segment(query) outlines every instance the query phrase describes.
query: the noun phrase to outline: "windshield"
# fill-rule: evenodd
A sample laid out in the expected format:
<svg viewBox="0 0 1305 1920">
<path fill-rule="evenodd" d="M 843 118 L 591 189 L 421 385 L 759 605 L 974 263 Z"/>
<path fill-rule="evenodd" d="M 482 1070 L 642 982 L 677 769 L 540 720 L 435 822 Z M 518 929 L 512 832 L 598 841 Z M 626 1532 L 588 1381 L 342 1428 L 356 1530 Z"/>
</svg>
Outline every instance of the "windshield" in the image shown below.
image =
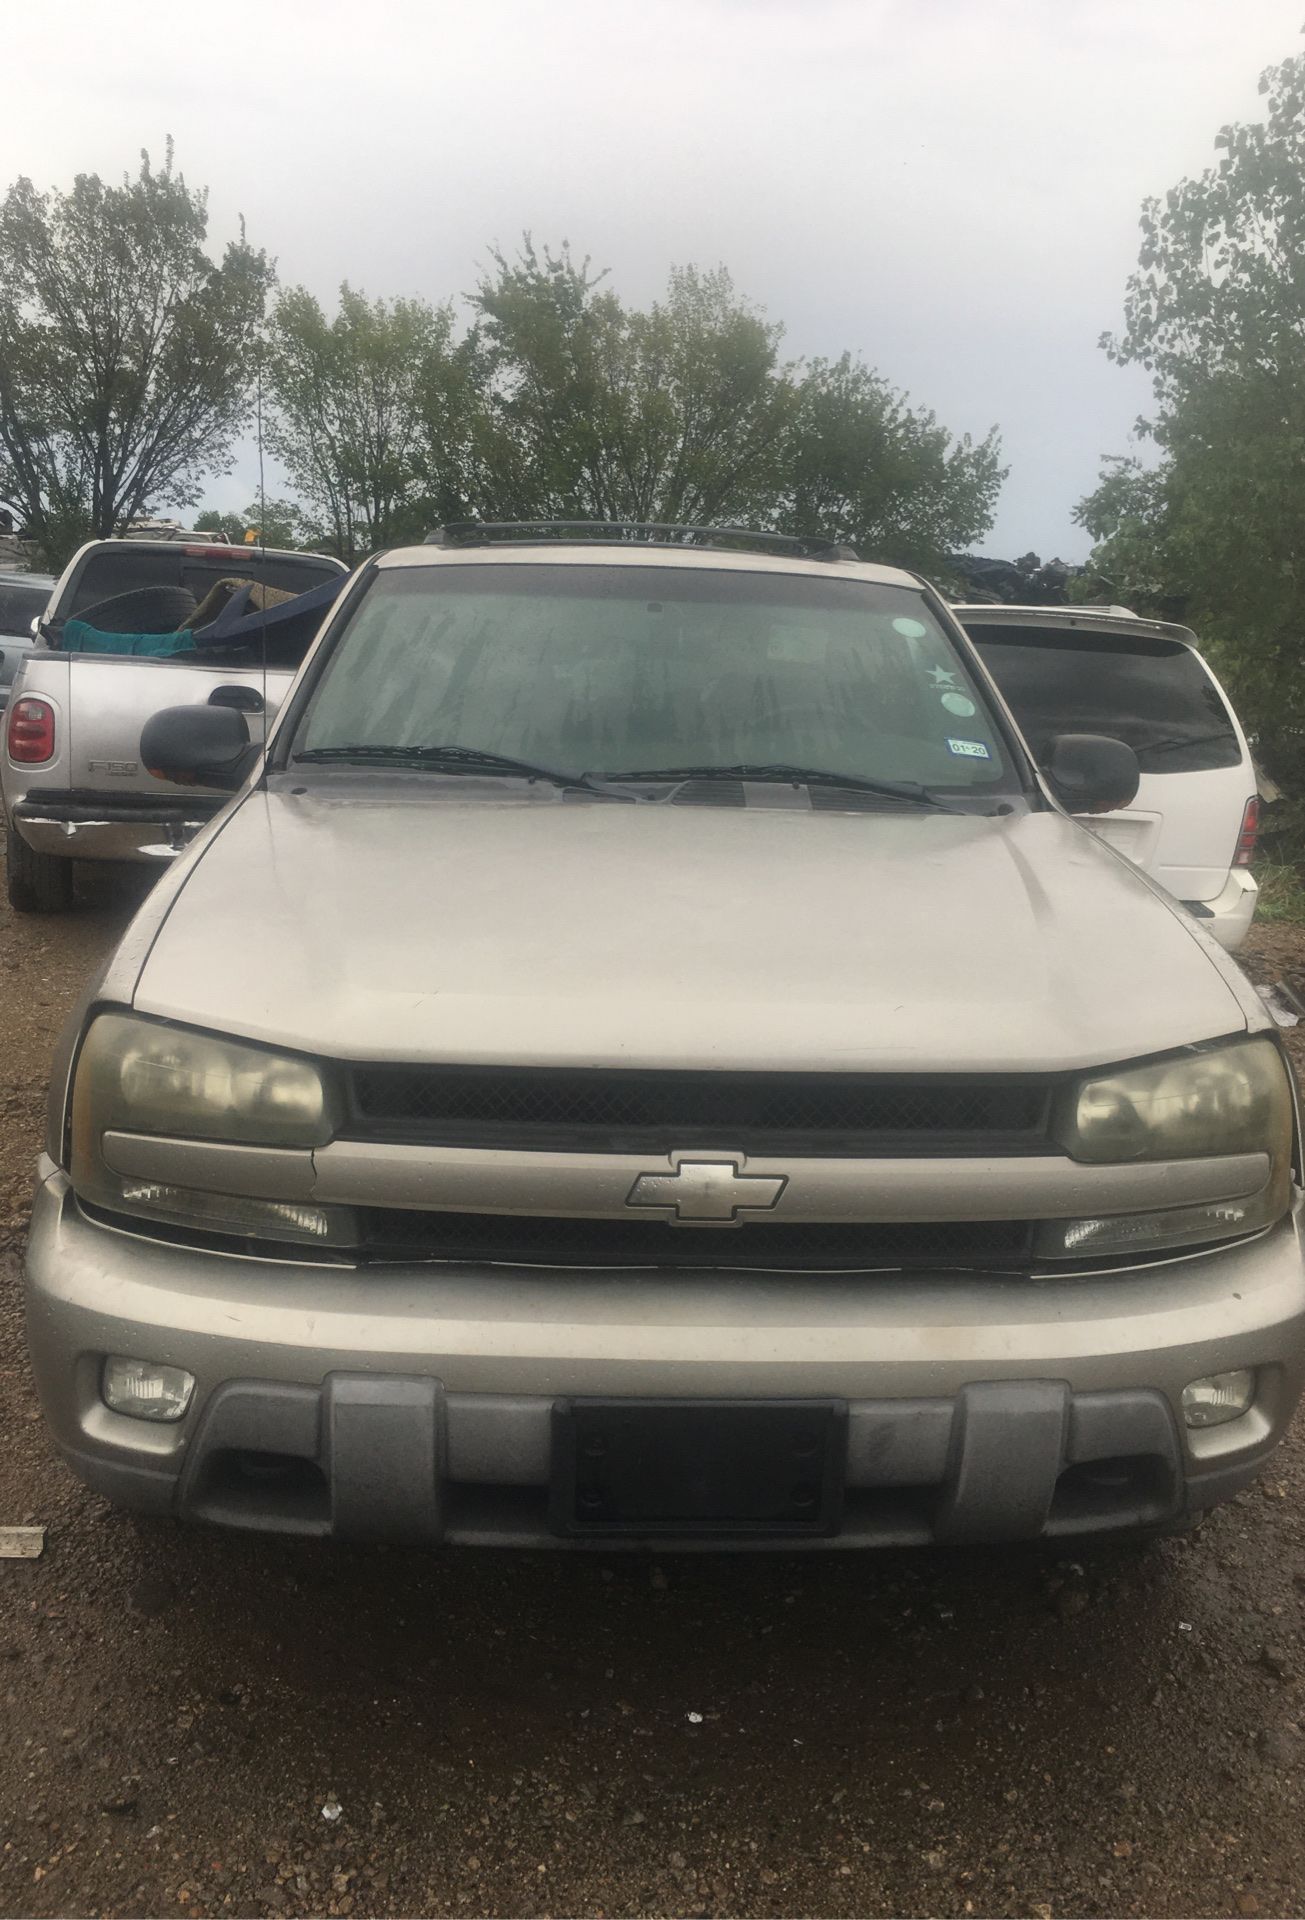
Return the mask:
<svg viewBox="0 0 1305 1920">
<path fill-rule="evenodd" d="M 1183 642 L 1158 636 L 982 625 L 975 626 L 971 635 L 1016 716 L 1036 759 L 1044 760 L 1054 735 L 1071 730 L 1109 735 L 1133 747 L 1143 774 L 1201 771 L 1238 766 L 1243 756 L 1228 709 L 1197 655 Z"/>
<path fill-rule="evenodd" d="M 42 613 L 49 597 L 49 588 L 9 582 L 0 582 L 0 635 L 29 638 L 32 619 Z"/>
<path fill-rule="evenodd" d="M 805 768 L 955 792 L 1009 790 L 1018 786 L 996 726 L 957 652 L 917 591 L 864 582 L 726 569 L 514 564 L 393 568 L 379 570 L 333 649 L 289 751 L 325 756 L 333 749 L 460 746 L 559 769 L 606 774 L 749 767 Z"/>
</svg>

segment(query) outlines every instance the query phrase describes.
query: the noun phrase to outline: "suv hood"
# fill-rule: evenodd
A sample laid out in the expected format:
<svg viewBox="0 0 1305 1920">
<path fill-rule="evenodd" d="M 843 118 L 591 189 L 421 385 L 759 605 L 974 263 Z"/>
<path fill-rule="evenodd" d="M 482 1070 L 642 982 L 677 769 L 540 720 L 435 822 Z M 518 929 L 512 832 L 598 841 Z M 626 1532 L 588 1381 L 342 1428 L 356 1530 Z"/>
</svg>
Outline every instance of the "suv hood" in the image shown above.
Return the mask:
<svg viewBox="0 0 1305 1920">
<path fill-rule="evenodd" d="M 188 858 L 133 995 L 139 1011 L 328 1056 L 374 1060 L 900 1072 L 1047 1071 L 1107 1063 L 1244 1030 L 1247 1002 L 1196 927 L 1084 829 L 1055 812 L 992 818 L 895 811 L 848 813 L 505 798 L 502 787 L 439 787 L 394 776 L 325 793 L 251 792 Z"/>
</svg>

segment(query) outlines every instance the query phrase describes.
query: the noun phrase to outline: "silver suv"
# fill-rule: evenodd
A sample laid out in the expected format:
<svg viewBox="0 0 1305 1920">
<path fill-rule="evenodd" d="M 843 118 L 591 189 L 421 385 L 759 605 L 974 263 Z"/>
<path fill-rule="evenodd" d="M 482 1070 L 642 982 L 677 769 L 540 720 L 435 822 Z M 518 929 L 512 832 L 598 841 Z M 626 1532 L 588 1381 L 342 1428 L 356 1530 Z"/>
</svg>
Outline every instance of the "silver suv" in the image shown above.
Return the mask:
<svg viewBox="0 0 1305 1920">
<path fill-rule="evenodd" d="M 155 716 L 141 739 L 146 766 L 235 795 L 160 882 L 69 1026 L 57 1060 L 27 1264 L 30 1347 L 47 1420 L 74 1469 L 123 1504 L 249 1528 L 431 1542 L 877 1545 L 1023 1539 L 1173 1527 L 1249 1482 L 1280 1440 L 1301 1389 L 1305 1350 L 1299 1135 L 1293 1081 L 1266 1011 L 1234 963 L 1158 885 L 1068 816 L 1130 804 L 1138 769 L 1127 745 L 1080 733 L 1048 744 L 1040 774 L 970 640 L 924 581 L 799 543 L 673 529 L 460 528 L 371 562 L 354 578 L 297 677 L 264 751 L 234 708 L 190 705 Z"/>
</svg>

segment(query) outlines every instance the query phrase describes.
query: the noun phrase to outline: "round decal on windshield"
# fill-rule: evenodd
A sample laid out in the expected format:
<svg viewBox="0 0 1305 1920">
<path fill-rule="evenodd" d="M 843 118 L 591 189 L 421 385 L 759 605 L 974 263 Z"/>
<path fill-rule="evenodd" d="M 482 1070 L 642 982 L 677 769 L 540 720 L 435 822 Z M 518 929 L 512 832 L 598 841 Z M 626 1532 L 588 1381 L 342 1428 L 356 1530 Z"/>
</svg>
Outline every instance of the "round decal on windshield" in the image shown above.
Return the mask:
<svg viewBox="0 0 1305 1920">
<path fill-rule="evenodd" d="M 904 637 L 913 638 L 919 638 L 924 637 L 927 631 L 925 625 L 916 620 L 905 617 L 894 618 L 892 624 L 893 630 Z"/>
<path fill-rule="evenodd" d="M 941 695 L 941 703 L 947 711 L 956 716 L 966 718 L 972 717 L 976 711 L 975 704 L 962 693 L 950 691 Z"/>
</svg>

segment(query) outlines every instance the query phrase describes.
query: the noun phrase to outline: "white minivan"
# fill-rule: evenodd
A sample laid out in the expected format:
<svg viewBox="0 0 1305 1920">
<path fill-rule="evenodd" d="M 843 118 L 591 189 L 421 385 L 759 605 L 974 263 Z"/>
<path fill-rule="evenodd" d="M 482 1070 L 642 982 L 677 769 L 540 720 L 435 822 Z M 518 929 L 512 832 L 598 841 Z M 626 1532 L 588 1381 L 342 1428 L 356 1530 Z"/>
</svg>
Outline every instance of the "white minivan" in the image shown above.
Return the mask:
<svg viewBox="0 0 1305 1920">
<path fill-rule="evenodd" d="M 1129 807 L 1084 822 L 1166 888 L 1231 952 L 1242 944 L 1254 915 L 1258 887 L 1250 872 L 1259 821 L 1256 779 L 1244 731 L 1189 629 L 1114 608 L 959 605 L 953 608 L 1005 696 L 1040 764 L 1053 737 L 1073 730 L 1114 736 L 1134 749 L 1142 773 L 1136 797 Z"/>
</svg>

